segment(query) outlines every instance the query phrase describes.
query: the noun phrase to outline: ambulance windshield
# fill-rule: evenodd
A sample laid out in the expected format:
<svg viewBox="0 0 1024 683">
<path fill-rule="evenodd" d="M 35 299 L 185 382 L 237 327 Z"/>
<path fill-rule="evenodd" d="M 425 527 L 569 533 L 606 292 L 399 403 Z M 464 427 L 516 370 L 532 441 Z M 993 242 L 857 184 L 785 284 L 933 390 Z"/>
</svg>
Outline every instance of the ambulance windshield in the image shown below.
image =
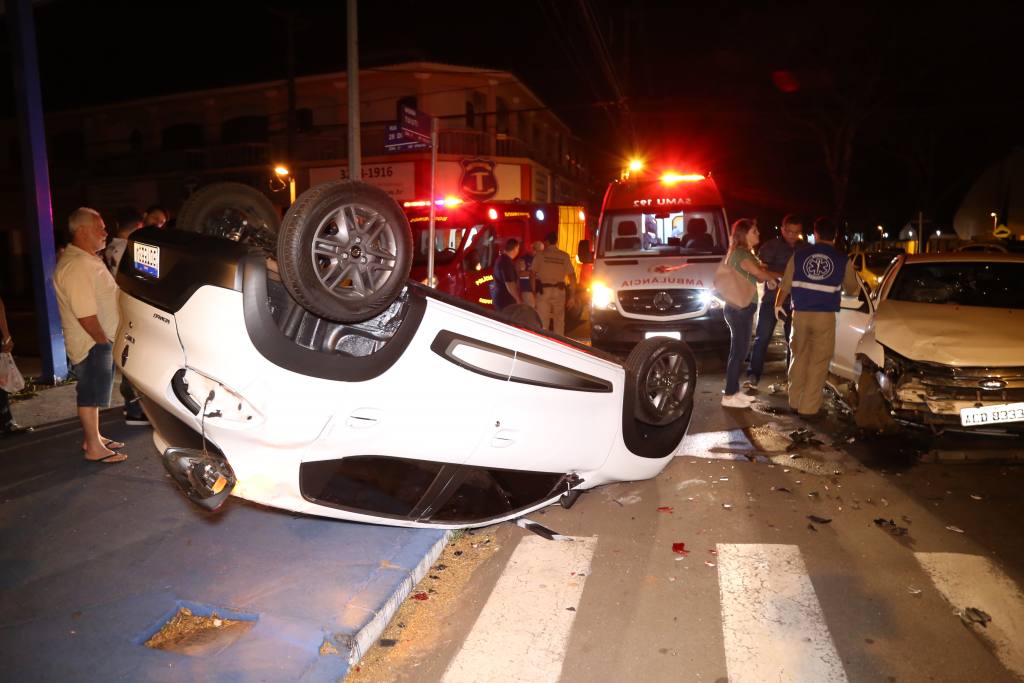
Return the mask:
<svg viewBox="0 0 1024 683">
<path fill-rule="evenodd" d="M 604 215 L 600 228 L 599 256 L 624 257 L 713 254 L 725 254 L 728 244 L 723 215 L 720 208 L 689 208 L 673 213 L 609 212 Z"/>
<path fill-rule="evenodd" d="M 434 247 L 436 264 L 443 265 L 452 262 L 456 257 L 467 233 L 471 228 L 451 226 L 444 223 L 436 223 L 435 228 L 435 234 Z M 415 250 L 414 255 L 414 264 L 423 265 L 427 264 L 430 244 L 429 227 L 426 222 L 412 223 Z"/>
</svg>

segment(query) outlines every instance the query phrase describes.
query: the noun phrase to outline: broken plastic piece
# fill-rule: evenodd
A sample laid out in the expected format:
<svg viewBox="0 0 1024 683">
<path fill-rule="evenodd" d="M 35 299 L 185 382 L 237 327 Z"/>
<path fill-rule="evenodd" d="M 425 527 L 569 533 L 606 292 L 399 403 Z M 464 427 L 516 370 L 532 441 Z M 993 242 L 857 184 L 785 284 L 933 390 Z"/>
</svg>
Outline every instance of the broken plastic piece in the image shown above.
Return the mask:
<svg viewBox="0 0 1024 683">
<path fill-rule="evenodd" d="M 532 532 L 548 540 L 559 541 L 571 541 L 572 537 L 559 534 L 543 526 L 524 517 L 515 520 L 516 525 L 522 528 Z"/>
<path fill-rule="evenodd" d="M 912 586 L 908 586 L 908 591 L 911 595 L 916 596 L 920 596 L 923 592 L 923 590 Z"/>
<path fill-rule="evenodd" d="M 807 528 L 811 531 L 817 532 L 817 529 L 813 524 L 809 523 L 808 522 Z"/>
<path fill-rule="evenodd" d="M 716 565 L 714 562 L 706 561 L 705 560 L 704 564 L 709 567 L 715 567 Z"/>
<path fill-rule="evenodd" d="M 820 524 L 827 524 L 831 522 L 831 518 L 824 518 L 813 514 L 806 517 L 812 522 Z"/>
<path fill-rule="evenodd" d="M 672 544 L 672 552 L 684 556 L 688 556 L 689 552 L 685 547 L 685 543 L 681 542 L 677 542 Z"/>
<path fill-rule="evenodd" d="M 970 494 L 970 498 L 973 500 L 979 501 L 983 499 L 982 496 L 975 494 Z"/>
<path fill-rule="evenodd" d="M 657 508 L 657 512 L 669 513 L 669 514 L 673 513 L 674 508 L 670 506 L 661 506 Z"/>
<path fill-rule="evenodd" d="M 733 506 L 731 504 L 725 503 L 721 506 L 724 507 L 722 508 L 727 510 L 732 509 Z"/>
<path fill-rule="evenodd" d="M 958 613 L 961 619 L 965 624 L 970 625 L 974 623 L 980 624 L 982 627 L 987 628 L 987 624 L 992 621 L 991 616 L 985 612 L 975 607 L 968 607 Z"/>
<path fill-rule="evenodd" d="M 964 530 L 954 525 L 949 525 L 945 527 L 945 528 L 950 531 L 961 534 L 963 534 L 966 532 Z"/>
<path fill-rule="evenodd" d="M 413 599 L 421 601 L 425 601 L 429 599 L 428 593 L 424 592 L 419 592 L 412 595 Z"/>
<path fill-rule="evenodd" d="M 883 518 L 876 518 L 874 521 L 875 524 L 889 533 L 894 536 L 902 536 L 908 534 L 908 528 L 897 526 L 893 520 L 887 520 Z"/>
</svg>

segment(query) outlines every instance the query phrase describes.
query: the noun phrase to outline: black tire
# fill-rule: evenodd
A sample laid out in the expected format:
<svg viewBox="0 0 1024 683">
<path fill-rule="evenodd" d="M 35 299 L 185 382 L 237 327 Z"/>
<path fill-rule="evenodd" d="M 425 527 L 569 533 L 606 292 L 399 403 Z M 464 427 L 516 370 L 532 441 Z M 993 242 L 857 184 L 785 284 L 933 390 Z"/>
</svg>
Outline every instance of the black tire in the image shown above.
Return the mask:
<svg viewBox="0 0 1024 683">
<path fill-rule="evenodd" d="M 315 186 L 302 194 L 288 211 L 282 223 L 277 246 L 280 273 L 284 284 L 297 302 L 312 313 L 336 322 L 348 323 L 365 321 L 384 311 L 400 293 L 409 276 L 412 259 L 412 236 L 408 220 L 397 203 L 383 190 L 360 182 L 336 181 Z"/>
<path fill-rule="evenodd" d="M 695 356 L 684 342 L 666 337 L 654 337 L 645 340 L 633 348 L 625 362 L 626 378 L 626 400 L 633 400 L 635 419 L 657 427 L 667 425 L 689 414 L 692 405 L 697 377 Z"/>
<path fill-rule="evenodd" d="M 532 330 L 539 331 L 543 329 L 543 325 L 539 316 L 535 309 L 526 304 L 520 303 L 510 305 L 498 312 L 499 317 L 521 327 Z"/>
<path fill-rule="evenodd" d="M 186 199 L 176 217 L 175 229 L 201 233 L 264 248 L 271 252 L 276 248 L 280 223 L 279 212 L 266 196 L 251 186 L 233 182 L 224 182 L 209 185 L 198 190 Z"/>
</svg>

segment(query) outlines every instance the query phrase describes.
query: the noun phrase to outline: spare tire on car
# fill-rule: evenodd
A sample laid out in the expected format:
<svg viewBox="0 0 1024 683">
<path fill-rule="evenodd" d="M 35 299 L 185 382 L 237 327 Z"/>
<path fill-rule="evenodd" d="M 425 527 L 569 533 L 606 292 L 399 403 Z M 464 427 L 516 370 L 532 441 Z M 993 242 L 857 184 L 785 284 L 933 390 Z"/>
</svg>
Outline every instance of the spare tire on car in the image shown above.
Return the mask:
<svg viewBox="0 0 1024 683">
<path fill-rule="evenodd" d="M 666 337 L 657 336 L 644 340 L 631 351 L 624 364 L 626 372 L 626 398 L 633 401 L 634 417 L 641 422 L 656 426 L 667 425 L 687 415 L 692 407 L 697 377 L 695 357 L 689 347 L 682 341 Z"/>
<path fill-rule="evenodd" d="M 234 182 L 223 182 L 209 185 L 198 190 L 188 197 L 178 213 L 175 225 L 176 229 L 201 233 L 263 248 L 271 252 L 276 248 L 280 219 L 277 209 L 265 195 L 251 186 Z"/>
<path fill-rule="evenodd" d="M 380 188 L 354 181 L 335 181 L 314 186 L 302 194 L 284 216 L 278 238 L 277 255 L 282 280 L 294 299 L 308 311 L 334 322 L 349 323 L 365 321 L 383 312 L 400 294 L 409 276 L 412 260 L 412 234 L 407 218 L 395 200 Z"/>
</svg>

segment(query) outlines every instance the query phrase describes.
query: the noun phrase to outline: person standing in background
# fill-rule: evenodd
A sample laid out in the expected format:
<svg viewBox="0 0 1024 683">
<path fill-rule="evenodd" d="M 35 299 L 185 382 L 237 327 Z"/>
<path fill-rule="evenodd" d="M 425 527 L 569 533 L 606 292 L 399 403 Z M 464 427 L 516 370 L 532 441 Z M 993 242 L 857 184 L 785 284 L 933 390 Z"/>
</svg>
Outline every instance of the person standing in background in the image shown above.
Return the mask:
<svg viewBox="0 0 1024 683">
<path fill-rule="evenodd" d="M 782 317 L 785 297 L 792 293 L 793 322 L 792 359 L 789 369 L 789 405 L 793 411 L 805 418 L 817 418 L 823 402 L 823 392 L 827 378 L 829 363 L 834 353 L 836 316 L 840 309 L 841 293 L 855 294 L 859 287 L 855 273 L 847 257 L 835 248 L 836 228 L 831 219 L 821 217 L 814 222 L 815 244 L 801 248 L 790 259 L 786 267 L 776 303 L 776 316 Z"/>
<path fill-rule="evenodd" d="M 164 228 L 169 219 L 169 215 L 167 211 L 161 207 L 155 205 L 148 208 L 143 215 L 143 219 L 142 227 L 151 227 Z"/>
<path fill-rule="evenodd" d="M 73 212 L 69 218 L 71 240 L 54 271 L 53 280 L 67 351 L 76 378 L 77 410 L 84 434 L 82 447 L 85 459 L 92 462 L 113 463 L 126 461 L 127 455 L 117 450 L 125 444 L 102 437 L 99 428 L 99 408 L 109 406 L 114 375 L 112 347 L 119 321 L 116 283 L 97 253 L 104 249 L 107 235 L 102 217 L 93 209 L 82 207 Z"/>
<path fill-rule="evenodd" d="M 724 308 L 724 316 L 731 333 L 730 349 L 726 370 L 726 382 L 721 402 L 722 406 L 730 408 L 748 408 L 753 398 L 741 392 L 739 382 L 742 366 L 750 349 L 753 320 L 757 304 L 756 283 L 770 279 L 773 275 L 766 270 L 754 254 L 759 241 L 759 231 L 753 220 L 739 219 L 732 226 L 729 250 L 725 258 L 727 264 L 754 286 L 750 302 L 743 306 L 735 306 L 727 302 Z"/>
<path fill-rule="evenodd" d="M 494 264 L 491 284 L 490 288 L 493 308 L 499 311 L 513 304 L 520 303 L 521 299 L 519 288 L 519 276 L 516 269 L 515 260 L 519 252 L 519 241 L 514 238 L 509 238 L 504 245 L 504 251 L 499 255 Z"/>
<path fill-rule="evenodd" d="M 547 234 L 545 250 L 534 256 L 534 269 L 538 303 L 537 310 L 543 326 L 559 335 L 565 335 L 565 311 L 567 302 L 571 304 L 574 300 L 574 291 L 576 280 L 571 258 L 567 253 L 557 247 L 557 231 Z M 569 282 L 567 294 L 566 278 Z"/>
<path fill-rule="evenodd" d="M 762 244 L 758 250 L 758 255 L 765 268 L 772 273 L 773 277 L 765 282 L 764 293 L 758 312 L 755 339 L 751 353 L 745 387 L 757 389 L 763 370 L 765 356 L 777 323 L 775 312 L 779 280 L 802 237 L 803 231 L 802 219 L 793 214 L 785 215 L 781 225 L 780 235 Z M 787 315 L 784 319 L 784 336 L 786 348 L 786 368 L 790 365 L 791 308 L 788 301 L 782 301 L 782 306 Z"/>
<path fill-rule="evenodd" d="M 32 427 L 24 427 L 15 423 L 11 412 L 8 392 L 0 388 L 0 435 L 7 436 L 33 431 Z M 2 299 L 0 299 L 0 353 L 11 353 L 14 346 L 14 341 L 10 331 L 6 315 L 6 310 Z"/>
</svg>

